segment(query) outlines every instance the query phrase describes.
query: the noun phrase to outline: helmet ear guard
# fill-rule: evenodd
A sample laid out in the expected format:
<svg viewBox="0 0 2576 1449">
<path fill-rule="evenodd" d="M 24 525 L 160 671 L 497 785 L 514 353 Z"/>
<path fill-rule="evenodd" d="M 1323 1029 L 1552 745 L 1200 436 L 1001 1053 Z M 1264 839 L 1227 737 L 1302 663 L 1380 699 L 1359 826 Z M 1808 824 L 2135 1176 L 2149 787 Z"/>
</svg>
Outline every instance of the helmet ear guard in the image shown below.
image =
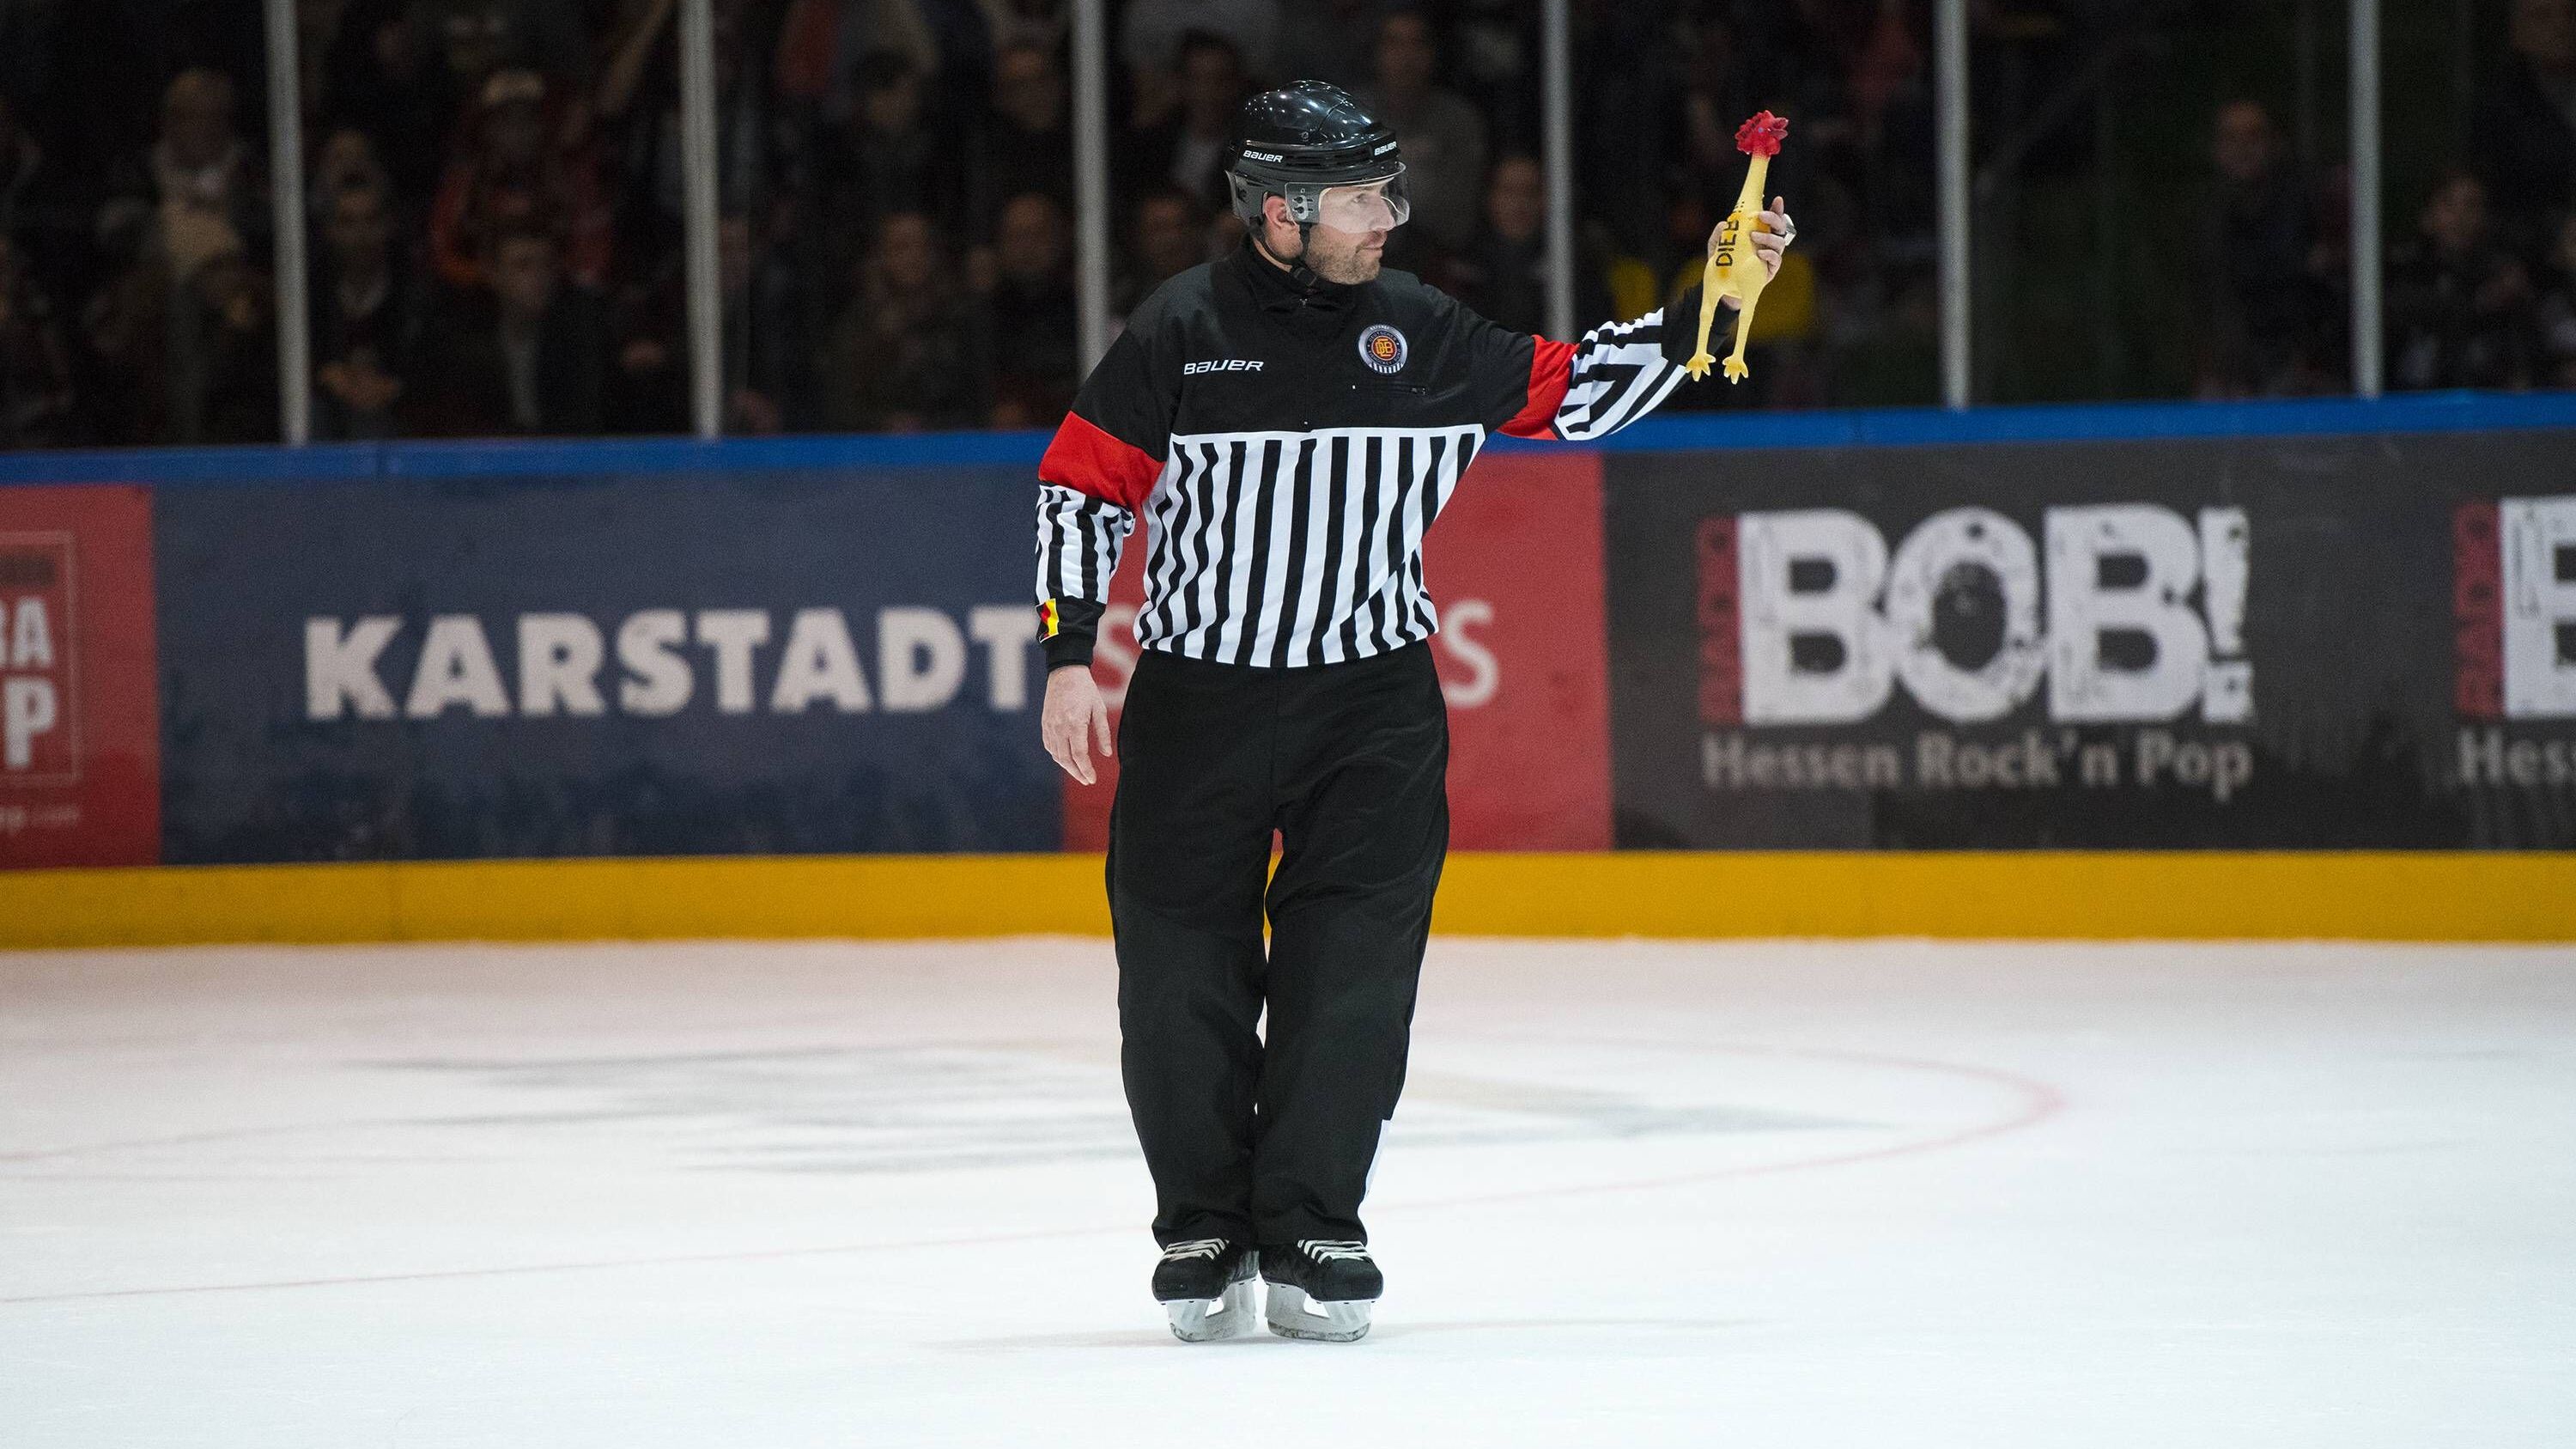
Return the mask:
<svg viewBox="0 0 2576 1449">
<path fill-rule="evenodd" d="M 1227 172 L 1235 214 L 1256 231 L 1266 223 L 1266 199 L 1276 195 L 1287 203 L 1290 219 L 1302 228 L 1313 225 L 1321 216 L 1321 189 L 1296 183 L 1271 184 L 1249 177 L 1236 169 Z"/>
</svg>

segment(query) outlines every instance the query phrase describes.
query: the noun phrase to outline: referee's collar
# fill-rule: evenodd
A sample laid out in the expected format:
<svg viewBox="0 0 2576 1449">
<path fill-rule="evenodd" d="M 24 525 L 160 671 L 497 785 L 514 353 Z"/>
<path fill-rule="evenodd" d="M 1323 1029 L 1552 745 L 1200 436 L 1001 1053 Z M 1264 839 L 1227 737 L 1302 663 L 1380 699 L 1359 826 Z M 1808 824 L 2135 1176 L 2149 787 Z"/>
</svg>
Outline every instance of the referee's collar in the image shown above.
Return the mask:
<svg viewBox="0 0 2576 1449">
<path fill-rule="evenodd" d="M 1247 235 L 1236 256 L 1238 268 L 1251 278 L 1255 294 L 1266 310 L 1292 310 L 1308 305 L 1327 310 L 1344 310 L 1351 305 L 1357 286 L 1327 281 L 1318 276 L 1310 284 L 1301 286 L 1289 270 L 1275 264 L 1258 249 L 1254 239 Z"/>
</svg>

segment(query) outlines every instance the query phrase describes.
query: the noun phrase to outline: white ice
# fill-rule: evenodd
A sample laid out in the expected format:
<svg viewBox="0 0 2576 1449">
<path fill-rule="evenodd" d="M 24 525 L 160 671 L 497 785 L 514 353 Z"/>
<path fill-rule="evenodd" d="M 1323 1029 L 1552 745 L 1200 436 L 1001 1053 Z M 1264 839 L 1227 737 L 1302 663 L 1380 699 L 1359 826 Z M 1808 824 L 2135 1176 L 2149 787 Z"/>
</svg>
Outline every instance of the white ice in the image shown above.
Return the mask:
<svg viewBox="0 0 2576 1449">
<path fill-rule="evenodd" d="M 1104 941 L 244 950 L 0 956 L 0 1446 L 782 1448 L 897 1445 L 1884 1446 L 2405 1446 L 2576 1445 L 2576 951 L 2388 947 L 1435 943 L 1420 1011 L 1411 1085 L 1378 1171 L 1368 1219 L 1391 1286 L 1364 1344 L 1176 1344 L 1147 1296 L 1149 1194 L 1118 1093 L 1111 956 Z"/>
</svg>

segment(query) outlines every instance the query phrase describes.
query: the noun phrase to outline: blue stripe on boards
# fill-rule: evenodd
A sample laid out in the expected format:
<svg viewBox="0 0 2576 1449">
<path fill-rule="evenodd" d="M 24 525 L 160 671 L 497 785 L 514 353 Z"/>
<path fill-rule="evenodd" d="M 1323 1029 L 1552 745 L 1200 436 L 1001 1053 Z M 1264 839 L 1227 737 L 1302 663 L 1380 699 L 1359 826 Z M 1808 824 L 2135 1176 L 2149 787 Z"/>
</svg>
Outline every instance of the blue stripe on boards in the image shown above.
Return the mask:
<svg viewBox="0 0 2576 1449">
<path fill-rule="evenodd" d="M 0 485 L 105 482 L 176 486 L 254 483 L 328 483 L 385 478 L 581 477 L 706 471 L 732 473 L 972 465 L 1037 465 L 1050 437 L 1044 431 L 873 436 L 808 436 L 728 440 L 648 439 L 330 444 L 299 448 L 268 447 L 37 451 L 0 454 Z M 2397 434 L 2576 429 L 2576 393 L 2521 394 L 2437 393 L 2364 400 L 2328 399 L 2218 403 L 2164 402 L 1990 408 L 1728 413 L 1649 417 L 1588 446 L 1605 452 L 1660 452 L 1716 449 L 1895 446 L 2191 438 Z M 1491 445 L 1506 450 L 1567 447 L 1497 436 Z"/>
</svg>

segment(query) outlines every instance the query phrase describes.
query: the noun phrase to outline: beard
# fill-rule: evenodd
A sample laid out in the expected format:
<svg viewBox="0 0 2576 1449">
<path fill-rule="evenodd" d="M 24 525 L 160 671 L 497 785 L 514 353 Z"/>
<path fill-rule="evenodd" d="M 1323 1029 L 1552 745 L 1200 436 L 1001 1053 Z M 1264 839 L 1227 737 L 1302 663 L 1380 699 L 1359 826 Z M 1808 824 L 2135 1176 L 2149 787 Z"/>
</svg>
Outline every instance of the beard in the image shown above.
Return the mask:
<svg viewBox="0 0 2576 1449">
<path fill-rule="evenodd" d="M 1319 276 L 1332 284 L 1355 285 L 1375 280 L 1382 270 L 1382 252 L 1354 250 L 1338 256 L 1310 255 L 1309 266 Z"/>
<path fill-rule="evenodd" d="M 1294 253 L 1275 247 L 1265 237 L 1262 249 L 1285 264 L 1300 262 L 1324 281 L 1341 285 L 1357 285 L 1377 279 L 1383 267 L 1383 248 L 1367 245 L 1373 237 L 1382 237 L 1381 233 L 1349 233 L 1318 225 L 1306 239 L 1303 252 Z"/>
<path fill-rule="evenodd" d="M 1356 285 L 1374 280 L 1382 272 L 1383 250 L 1366 246 L 1368 236 L 1335 233 L 1319 226 L 1307 242 L 1305 264 L 1327 282 L 1344 285 Z"/>
</svg>

